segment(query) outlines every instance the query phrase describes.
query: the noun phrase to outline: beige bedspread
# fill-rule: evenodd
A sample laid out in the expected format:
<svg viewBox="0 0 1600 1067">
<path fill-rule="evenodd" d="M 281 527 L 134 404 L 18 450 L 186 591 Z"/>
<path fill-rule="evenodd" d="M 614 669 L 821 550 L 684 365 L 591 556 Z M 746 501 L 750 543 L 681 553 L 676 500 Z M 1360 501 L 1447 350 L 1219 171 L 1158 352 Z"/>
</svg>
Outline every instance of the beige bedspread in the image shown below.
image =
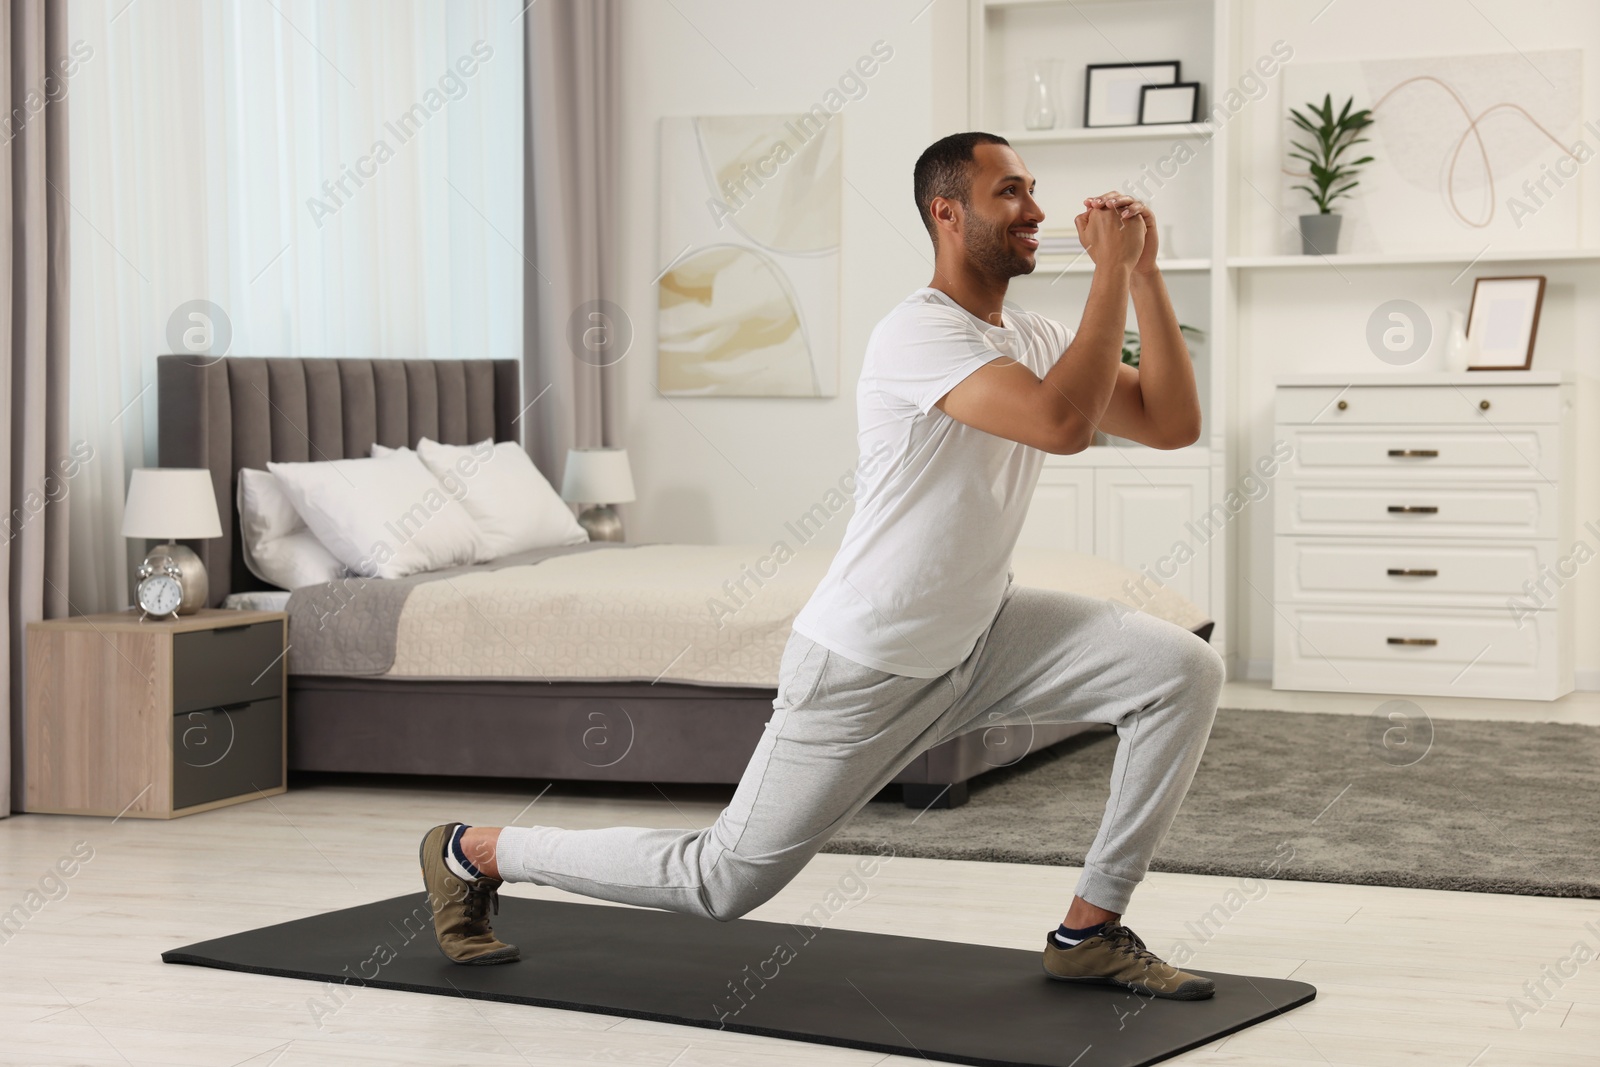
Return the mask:
<svg viewBox="0 0 1600 1067">
<path fill-rule="evenodd" d="M 793 619 L 823 577 L 836 549 L 808 546 L 779 564 L 762 545 L 642 544 L 620 551 L 584 552 L 418 584 L 406 598 L 396 629 L 394 662 L 385 677 L 650 681 L 772 687 Z M 1148 599 L 1124 588 L 1136 572 L 1091 555 L 1018 547 L 1012 561 L 1016 583 L 1120 600 L 1192 630 L 1209 620 L 1191 601 L 1167 589 Z"/>
</svg>

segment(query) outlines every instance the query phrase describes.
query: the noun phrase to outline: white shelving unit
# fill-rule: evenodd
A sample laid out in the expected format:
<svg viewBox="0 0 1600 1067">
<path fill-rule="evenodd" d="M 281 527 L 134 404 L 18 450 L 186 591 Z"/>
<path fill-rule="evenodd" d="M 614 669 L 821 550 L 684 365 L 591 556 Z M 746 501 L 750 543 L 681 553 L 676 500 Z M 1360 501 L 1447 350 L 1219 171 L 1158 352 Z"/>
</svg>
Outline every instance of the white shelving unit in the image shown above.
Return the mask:
<svg viewBox="0 0 1600 1067">
<path fill-rule="evenodd" d="M 1086 255 L 1080 254 L 1075 256 L 1053 255 L 1040 255 L 1036 257 L 1034 277 L 1062 272 L 1092 274 L 1095 265 Z M 1161 260 L 1158 256 L 1158 263 L 1164 273 L 1207 272 L 1211 267 L 1211 260 L 1206 258 Z"/>
<path fill-rule="evenodd" d="M 1193 346 L 1203 413 L 1202 437 L 1191 447 L 1166 452 L 1132 444 L 1093 447 L 1072 456 L 1048 456 L 1021 543 L 1092 552 L 1144 571 L 1195 601 L 1218 622 L 1212 641 L 1225 656 L 1230 649 L 1226 523 L 1217 537 L 1201 540 L 1197 524 L 1226 493 L 1228 373 L 1214 355 L 1227 349 L 1226 148 L 1228 131 L 1209 122 L 1101 128 L 1082 128 L 1084 67 L 1090 63 L 1178 59 L 1183 80 L 1202 82 L 1201 111 L 1206 112 L 1215 71 L 1226 70 L 1230 0 L 1155 0 L 1134 5 L 1123 0 L 969 0 L 969 85 L 967 127 L 1003 135 L 1023 156 L 1039 183 L 1049 229 L 1061 225 L 1060 213 L 1077 214 L 1080 197 L 1117 187 L 1149 201 L 1161 225 L 1176 227 L 1176 250 L 1163 247 L 1161 266 L 1181 322 L 1206 330 L 1206 341 Z M 1031 309 L 1076 325 L 1094 266 L 1085 255 L 1039 256 L 1034 274 L 1013 280 L 1009 298 Z M 1023 95 L 1034 59 L 1060 59 L 1057 127 L 1046 130 L 1023 130 Z M 1106 38 L 1145 41 L 1137 56 L 1120 56 Z M 1180 540 L 1194 551 L 1175 572 L 1169 557 Z M 1159 167 L 1180 143 L 1192 158 L 1177 166 Z M 1128 182 L 1145 176 L 1148 189 L 1132 189 Z"/>
<path fill-rule="evenodd" d="M 1175 137 L 1184 138 L 1203 138 L 1215 133 L 1215 127 L 1209 123 L 1179 123 L 1136 126 L 1077 128 L 1057 128 L 1046 130 L 1023 130 L 1009 131 L 1003 134 L 1013 145 L 1024 144 L 1084 143 L 1159 140 Z"/>
<path fill-rule="evenodd" d="M 1329 269 L 1341 267 L 1446 266 L 1468 266 L 1493 263 L 1553 263 L 1566 262 L 1581 263 L 1600 262 L 1600 250 L 1568 249 L 1541 251 L 1486 251 L 1477 255 L 1466 253 L 1387 253 L 1308 255 L 1230 256 L 1227 261 L 1228 268 L 1245 269 Z"/>
<path fill-rule="evenodd" d="M 1048 230 L 1068 225 L 1081 197 L 1116 187 L 1149 201 L 1162 226 L 1175 225 L 1178 240 L 1163 243 L 1163 271 L 1181 322 L 1205 328 L 1207 339 L 1194 347 L 1205 421 L 1201 441 L 1173 454 L 1133 446 L 1096 448 L 1068 457 L 1049 457 L 1024 538 L 1095 552 L 1137 569 L 1153 566 L 1180 541 L 1199 547 L 1187 523 L 1235 495 L 1272 440 L 1271 381 L 1280 371 L 1326 370 L 1343 383 L 1399 372 L 1370 362 L 1363 330 L 1367 313 L 1396 296 L 1416 301 L 1429 314 L 1466 307 L 1475 273 L 1551 273 L 1535 365 L 1570 364 L 1590 317 L 1584 301 L 1600 272 L 1600 246 L 1588 225 L 1586 247 L 1521 250 L 1493 247 L 1484 236 L 1481 249 L 1287 255 L 1281 223 L 1302 206 L 1262 204 L 1283 161 L 1277 158 L 1282 88 L 1241 112 L 1215 111 L 1229 87 L 1291 23 L 1275 6 L 1235 0 L 967 0 L 967 114 L 953 117 L 951 127 L 991 131 L 1009 139 L 1037 178 Z M 1212 641 L 1248 677 L 1270 677 L 1260 642 L 1273 640 L 1271 509 L 1258 507 L 1228 522 L 1172 585 L 1196 600 L 1218 623 Z M 1174 60 L 1181 62 L 1181 80 L 1202 83 L 1199 124 L 1083 129 L 1084 68 L 1089 64 Z M 1009 294 L 1018 304 L 1076 324 L 1094 266 L 1084 256 L 1041 257 L 1033 274 L 1013 280 Z M 1024 130 L 1025 95 L 1034 61 L 1056 60 L 1058 119 L 1053 130 Z M 1294 62 L 1319 62 L 1328 57 L 1307 46 Z M 1593 496 L 1592 477 L 1583 469 L 1579 500 Z M 1353 37 L 1339 58 L 1361 53 Z"/>
</svg>

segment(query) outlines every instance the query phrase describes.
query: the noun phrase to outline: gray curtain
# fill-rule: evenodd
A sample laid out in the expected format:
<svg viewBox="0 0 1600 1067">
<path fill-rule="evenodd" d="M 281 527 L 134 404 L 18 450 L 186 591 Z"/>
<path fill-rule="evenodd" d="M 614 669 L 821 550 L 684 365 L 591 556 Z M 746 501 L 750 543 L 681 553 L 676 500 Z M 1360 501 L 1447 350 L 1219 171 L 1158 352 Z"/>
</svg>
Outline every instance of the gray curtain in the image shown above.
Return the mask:
<svg viewBox="0 0 1600 1067">
<path fill-rule="evenodd" d="M 620 376 L 627 361 L 639 359 L 638 351 L 621 359 L 632 334 L 631 310 L 617 306 L 617 185 L 620 36 L 619 0 L 543 0 L 527 9 L 525 39 L 524 317 L 523 404 L 531 404 L 517 421 L 525 448 L 541 471 L 559 491 L 568 447 L 620 446 Z"/>
<path fill-rule="evenodd" d="M 64 76 L 67 49 L 66 0 L 10 0 L 0 7 L 0 54 L 5 117 L 0 133 L 6 159 L 0 169 L 0 203 L 8 207 L 0 258 L 0 336 L 5 338 L 7 373 L 0 385 L 0 407 L 7 429 L 0 442 L 5 489 L 7 554 L 0 568 L 0 586 L 5 592 L 4 642 L 0 644 L 8 683 L 0 699 L 0 813 L 3 817 L 22 804 L 23 693 L 27 622 L 67 615 L 67 482 L 75 462 L 68 446 L 68 240 L 67 133 Z"/>
</svg>

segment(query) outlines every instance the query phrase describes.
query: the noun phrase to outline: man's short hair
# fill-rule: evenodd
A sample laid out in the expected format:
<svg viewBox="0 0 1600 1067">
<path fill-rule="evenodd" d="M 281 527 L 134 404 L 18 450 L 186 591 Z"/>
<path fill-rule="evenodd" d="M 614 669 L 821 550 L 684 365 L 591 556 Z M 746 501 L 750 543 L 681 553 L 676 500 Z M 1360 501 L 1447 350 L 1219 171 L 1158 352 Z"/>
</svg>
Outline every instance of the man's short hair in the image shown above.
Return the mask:
<svg viewBox="0 0 1600 1067">
<path fill-rule="evenodd" d="M 973 174 L 978 167 L 972 151 L 978 144 L 995 144 L 1009 146 L 1009 142 L 1001 136 L 979 131 L 970 131 L 950 135 L 929 146 L 919 157 L 914 170 L 914 194 L 921 218 L 938 251 L 937 226 L 931 215 L 931 201 L 938 196 L 960 203 L 964 209 L 971 210 L 970 193 Z"/>
</svg>

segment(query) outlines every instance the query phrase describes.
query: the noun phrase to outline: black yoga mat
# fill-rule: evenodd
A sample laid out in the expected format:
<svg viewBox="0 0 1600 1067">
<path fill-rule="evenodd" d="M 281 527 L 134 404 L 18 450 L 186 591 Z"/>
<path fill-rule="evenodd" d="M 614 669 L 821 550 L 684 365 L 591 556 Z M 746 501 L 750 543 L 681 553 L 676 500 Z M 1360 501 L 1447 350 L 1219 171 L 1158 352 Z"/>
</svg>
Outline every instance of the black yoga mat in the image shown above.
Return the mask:
<svg viewBox="0 0 1600 1067">
<path fill-rule="evenodd" d="M 162 953 L 165 961 L 324 982 L 315 998 L 333 1013 L 352 993 L 331 982 L 587 1011 L 995 1067 L 1131 1067 L 1158 1062 L 1308 1002 L 1316 993 L 1308 983 L 1203 972 L 1218 984 L 1214 998 L 1189 1002 L 1147 998 L 1117 987 L 1052 982 L 1041 971 L 1041 950 L 1020 950 L 826 928 L 826 908 L 796 925 L 743 919 L 728 923 L 652 910 L 504 897 L 493 924 L 498 937 L 521 948 L 520 962 L 475 968 L 451 963 L 437 949 L 425 896 L 420 892 L 188 945 Z"/>
</svg>

